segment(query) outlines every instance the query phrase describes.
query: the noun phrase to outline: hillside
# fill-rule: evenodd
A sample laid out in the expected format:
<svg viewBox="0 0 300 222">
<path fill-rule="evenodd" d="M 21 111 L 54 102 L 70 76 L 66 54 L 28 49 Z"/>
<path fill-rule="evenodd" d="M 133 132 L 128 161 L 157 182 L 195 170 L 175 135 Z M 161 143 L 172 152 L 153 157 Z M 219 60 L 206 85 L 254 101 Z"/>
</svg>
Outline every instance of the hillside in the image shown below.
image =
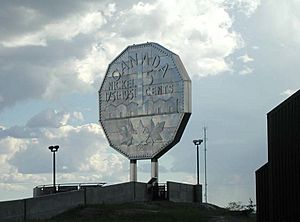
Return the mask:
<svg viewBox="0 0 300 222">
<path fill-rule="evenodd" d="M 93 205 L 74 209 L 55 217 L 50 220 L 44 220 L 48 222 L 96 222 L 123 222 L 136 221 L 151 222 L 155 221 L 160 222 L 178 222 L 191 221 L 228 222 L 255 222 L 255 215 L 245 215 L 241 212 L 232 212 L 216 206 L 208 204 L 189 204 L 165 202 L 147 202 L 145 203 L 136 203 L 112 205 L 105 204 L 99 205 Z"/>
</svg>

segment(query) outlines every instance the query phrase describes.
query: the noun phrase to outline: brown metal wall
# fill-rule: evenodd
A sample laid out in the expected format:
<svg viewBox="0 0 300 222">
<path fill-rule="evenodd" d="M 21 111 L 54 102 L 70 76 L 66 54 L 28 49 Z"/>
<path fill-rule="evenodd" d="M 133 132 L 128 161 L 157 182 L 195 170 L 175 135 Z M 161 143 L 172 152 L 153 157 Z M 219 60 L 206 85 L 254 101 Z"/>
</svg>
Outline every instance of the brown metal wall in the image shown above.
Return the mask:
<svg viewBox="0 0 300 222">
<path fill-rule="evenodd" d="M 268 163 L 266 164 L 256 171 L 257 212 L 257 222 L 290 222 L 299 221 L 300 215 L 300 90 L 268 113 Z"/>
<path fill-rule="evenodd" d="M 256 197 L 257 203 L 256 201 L 257 207 L 257 222 L 269 222 L 269 200 L 268 202 L 269 196 L 269 182 L 268 167 L 268 163 L 264 165 L 256 171 Z"/>
<path fill-rule="evenodd" d="M 300 94 L 299 91 L 268 114 L 268 146 L 270 190 L 270 213 L 271 221 L 277 222 L 290 221 L 298 221 L 300 216 L 300 138 Z"/>
</svg>

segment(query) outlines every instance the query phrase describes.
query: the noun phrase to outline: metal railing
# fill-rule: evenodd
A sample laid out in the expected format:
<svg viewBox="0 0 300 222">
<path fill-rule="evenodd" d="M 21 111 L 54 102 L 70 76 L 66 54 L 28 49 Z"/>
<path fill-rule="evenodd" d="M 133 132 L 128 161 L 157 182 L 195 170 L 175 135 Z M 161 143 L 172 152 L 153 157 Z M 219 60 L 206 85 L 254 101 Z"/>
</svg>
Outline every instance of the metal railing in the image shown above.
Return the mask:
<svg viewBox="0 0 300 222">
<path fill-rule="evenodd" d="M 53 185 L 53 184 L 40 185 L 36 186 L 33 190 L 33 195 L 34 197 L 46 195 L 51 194 L 58 192 L 63 192 L 79 190 L 87 188 L 100 187 L 104 186 L 107 183 L 102 182 L 100 183 L 68 183 L 56 184 L 54 188 Z"/>
<path fill-rule="evenodd" d="M 154 184 L 151 188 L 152 194 L 152 200 L 167 200 L 168 198 L 167 191 L 167 187 L 165 183 L 158 183 Z"/>
<path fill-rule="evenodd" d="M 56 184 L 55 186 L 56 188 L 63 187 L 77 187 L 79 189 L 85 187 L 96 187 L 103 186 L 107 183 L 103 182 L 100 182 L 102 183 L 68 183 Z M 45 185 L 39 185 L 34 188 L 49 188 L 53 187 L 53 184 L 47 184 Z"/>
</svg>

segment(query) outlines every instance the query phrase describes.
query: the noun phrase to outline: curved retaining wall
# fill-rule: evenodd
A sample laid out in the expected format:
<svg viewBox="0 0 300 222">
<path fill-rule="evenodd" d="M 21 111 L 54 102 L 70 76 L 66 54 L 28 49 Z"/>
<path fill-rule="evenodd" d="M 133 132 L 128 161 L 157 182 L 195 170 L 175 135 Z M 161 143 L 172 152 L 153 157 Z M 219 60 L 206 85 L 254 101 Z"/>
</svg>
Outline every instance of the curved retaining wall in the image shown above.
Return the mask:
<svg viewBox="0 0 300 222">
<path fill-rule="evenodd" d="M 0 202 L 0 221 L 10 220 L 15 221 L 23 221 L 33 219 L 47 219 L 73 208 L 87 204 L 117 203 L 122 203 L 136 201 L 149 201 L 150 197 L 147 191 L 147 183 L 130 182 L 128 183 L 124 183 L 103 187 L 87 188 L 79 190 L 46 195 L 38 197 L 19 200 Z"/>
<path fill-rule="evenodd" d="M 24 221 L 34 219 L 47 219 L 59 214 L 70 209 L 88 204 L 101 204 L 103 203 L 110 204 L 132 202 L 136 201 L 143 202 L 152 200 L 152 195 L 148 191 L 149 185 L 145 183 L 133 182 L 125 183 L 107 186 L 81 189 L 81 190 L 57 193 L 38 197 L 19 200 L 0 202 L 0 221 L 4 221 L 8 220 L 15 221 Z M 201 185 L 198 186 L 172 182 L 167 183 L 168 190 L 168 194 L 167 194 L 169 201 L 180 202 L 201 202 L 202 198 Z"/>
<path fill-rule="evenodd" d="M 0 221 L 7 220 L 19 221 L 23 221 L 31 219 L 46 219 L 61 213 L 67 210 L 84 204 L 84 189 L 79 191 L 74 191 L 63 193 L 49 195 L 41 197 L 24 199 L 22 200 L 8 201 L 4 202 L 0 202 Z"/>
</svg>

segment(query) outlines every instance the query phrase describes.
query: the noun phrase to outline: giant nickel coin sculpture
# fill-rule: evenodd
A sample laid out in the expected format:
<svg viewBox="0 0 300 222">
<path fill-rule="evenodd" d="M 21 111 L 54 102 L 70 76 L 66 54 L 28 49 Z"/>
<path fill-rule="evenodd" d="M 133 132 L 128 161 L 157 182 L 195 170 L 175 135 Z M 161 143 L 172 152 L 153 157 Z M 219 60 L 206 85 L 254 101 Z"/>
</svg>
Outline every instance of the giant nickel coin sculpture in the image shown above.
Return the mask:
<svg viewBox="0 0 300 222">
<path fill-rule="evenodd" d="M 129 46 L 116 57 L 109 65 L 99 92 L 99 106 L 100 122 L 111 147 L 118 151 L 131 160 L 146 159 L 157 159 L 178 143 L 182 135 L 191 113 L 191 81 L 178 55 L 156 43 L 144 43 L 146 44 L 133 45 Z"/>
</svg>

